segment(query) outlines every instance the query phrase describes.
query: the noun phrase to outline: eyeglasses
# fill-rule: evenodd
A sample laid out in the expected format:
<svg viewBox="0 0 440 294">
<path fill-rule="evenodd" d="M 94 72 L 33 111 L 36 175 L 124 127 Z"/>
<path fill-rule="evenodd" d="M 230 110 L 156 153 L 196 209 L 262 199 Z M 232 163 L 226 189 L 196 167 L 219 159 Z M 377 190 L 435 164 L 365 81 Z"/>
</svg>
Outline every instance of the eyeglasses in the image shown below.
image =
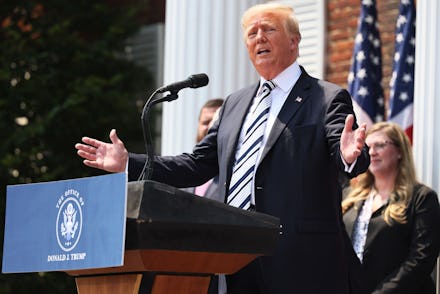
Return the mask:
<svg viewBox="0 0 440 294">
<path fill-rule="evenodd" d="M 370 143 L 366 143 L 369 148 L 375 147 L 373 148 L 377 150 L 382 150 L 384 148 L 388 145 L 396 145 L 395 143 L 391 141 L 385 140 L 386 141 Z"/>
</svg>

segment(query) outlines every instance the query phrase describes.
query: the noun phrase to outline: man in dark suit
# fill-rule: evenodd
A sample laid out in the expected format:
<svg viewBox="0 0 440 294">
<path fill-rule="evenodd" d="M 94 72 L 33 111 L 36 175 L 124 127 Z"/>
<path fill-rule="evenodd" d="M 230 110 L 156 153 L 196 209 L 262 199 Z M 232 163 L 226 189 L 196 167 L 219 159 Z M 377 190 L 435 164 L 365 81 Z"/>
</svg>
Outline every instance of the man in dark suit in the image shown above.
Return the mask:
<svg viewBox="0 0 440 294">
<path fill-rule="evenodd" d="M 301 37 L 297 22 L 290 7 L 273 3 L 267 3 L 252 7 L 243 14 L 242 22 L 245 41 L 250 59 L 260 76 L 260 81 L 227 97 L 219 114 L 219 118 L 202 141 L 194 147 L 192 154 L 154 158 L 152 179 L 179 187 L 199 185 L 218 174 L 220 195 L 226 203 L 230 203 L 231 179 L 238 168 L 232 167 L 247 144 L 245 128 L 254 124 L 252 114 L 259 106 L 258 97 L 271 97 L 271 107 L 264 116 L 266 126 L 260 139 L 260 147 L 256 151 L 256 164 L 249 164 L 251 189 L 246 205 L 257 211 L 279 217 L 282 225 L 282 233 L 273 255 L 259 258 L 237 273 L 227 277 L 228 293 L 277 294 L 289 293 L 310 294 L 330 293 L 335 294 L 356 293 L 354 271 L 356 259 L 343 226 L 341 212 L 341 188 L 338 183 L 339 171 L 352 177 L 366 170 L 370 161 L 365 143 L 365 125 L 357 127 L 351 102 L 351 98 L 347 91 L 337 86 L 311 77 L 296 61 Z M 85 165 L 113 172 L 125 170 L 128 161 L 129 179 L 136 179 L 145 162 L 145 155 L 129 154 L 113 129 L 110 133 L 111 144 L 85 137 L 82 144 L 77 144 L 78 154 L 84 158 Z M 270 80 L 270 94 L 260 95 L 260 87 Z"/>
</svg>

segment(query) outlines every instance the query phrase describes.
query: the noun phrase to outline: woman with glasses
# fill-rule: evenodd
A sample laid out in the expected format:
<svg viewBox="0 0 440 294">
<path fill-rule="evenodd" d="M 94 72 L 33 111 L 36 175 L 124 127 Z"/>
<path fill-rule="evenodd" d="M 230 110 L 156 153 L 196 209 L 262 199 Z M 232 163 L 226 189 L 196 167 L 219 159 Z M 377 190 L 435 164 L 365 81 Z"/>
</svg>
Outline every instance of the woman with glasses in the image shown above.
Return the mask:
<svg viewBox="0 0 440 294">
<path fill-rule="evenodd" d="M 407 293 L 416 294 L 435 293 L 435 286 L 431 277 L 439 252 L 440 244 L 440 209 L 436 192 L 417 181 L 410 142 L 401 128 L 396 123 L 382 122 L 372 126 L 367 133 L 366 142 L 369 148 L 371 161 L 368 171 L 361 175 L 353 182 L 348 195 L 342 203 L 342 207 L 346 229 L 350 237 L 355 251 L 362 264 L 363 274 L 366 293 L 394 293 L 403 294 Z"/>
</svg>

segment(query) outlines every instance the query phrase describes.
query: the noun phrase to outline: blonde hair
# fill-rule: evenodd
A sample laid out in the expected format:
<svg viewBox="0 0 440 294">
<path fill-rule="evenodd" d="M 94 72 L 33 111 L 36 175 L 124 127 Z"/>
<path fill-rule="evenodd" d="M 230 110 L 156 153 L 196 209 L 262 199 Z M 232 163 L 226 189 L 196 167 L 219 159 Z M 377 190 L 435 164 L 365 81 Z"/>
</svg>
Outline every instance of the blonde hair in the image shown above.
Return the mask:
<svg viewBox="0 0 440 294">
<path fill-rule="evenodd" d="M 251 7 L 247 10 L 244 13 L 241 20 L 241 24 L 244 32 L 248 24 L 249 18 L 258 13 L 262 13 L 263 12 L 276 15 L 283 19 L 285 28 L 287 32 L 293 35 L 297 34 L 300 41 L 301 37 L 299 28 L 299 24 L 294 14 L 294 9 L 290 6 L 279 3 L 271 2 L 267 2 L 269 3 L 258 4 Z"/>
<path fill-rule="evenodd" d="M 411 199 L 414 187 L 417 183 L 415 168 L 410 141 L 404 132 L 397 124 L 389 122 L 380 122 L 373 125 L 367 132 L 367 136 L 373 133 L 381 131 L 388 137 L 399 150 L 401 154 L 401 158 L 398 163 L 397 170 L 398 170 L 393 190 L 389 199 L 389 203 L 384 212 L 384 218 L 387 224 L 391 225 L 394 221 L 398 223 L 406 223 L 406 210 L 410 199 Z M 347 197 L 342 203 L 342 211 L 344 213 L 357 202 L 367 199 L 370 192 L 374 185 L 374 176 L 368 169 L 366 172 L 358 176 L 350 192 Z"/>
</svg>

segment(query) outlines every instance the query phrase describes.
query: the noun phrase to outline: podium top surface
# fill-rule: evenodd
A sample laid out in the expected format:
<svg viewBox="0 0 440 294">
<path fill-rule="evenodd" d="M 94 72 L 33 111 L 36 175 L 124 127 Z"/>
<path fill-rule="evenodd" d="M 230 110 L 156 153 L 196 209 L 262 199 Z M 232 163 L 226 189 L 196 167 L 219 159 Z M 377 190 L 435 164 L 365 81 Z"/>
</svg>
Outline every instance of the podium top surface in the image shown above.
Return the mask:
<svg viewBox="0 0 440 294">
<path fill-rule="evenodd" d="M 126 249 L 156 249 L 213 252 L 242 253 L 259 254 L 266 255 L 271 253 L 279 236 L 280 228 L 280 223 L 278 218 L 268 215 L 244 210 L 216 201 L 197 196 L 168 185 L 152 181 L 128 182 Z"/>
</svg>

